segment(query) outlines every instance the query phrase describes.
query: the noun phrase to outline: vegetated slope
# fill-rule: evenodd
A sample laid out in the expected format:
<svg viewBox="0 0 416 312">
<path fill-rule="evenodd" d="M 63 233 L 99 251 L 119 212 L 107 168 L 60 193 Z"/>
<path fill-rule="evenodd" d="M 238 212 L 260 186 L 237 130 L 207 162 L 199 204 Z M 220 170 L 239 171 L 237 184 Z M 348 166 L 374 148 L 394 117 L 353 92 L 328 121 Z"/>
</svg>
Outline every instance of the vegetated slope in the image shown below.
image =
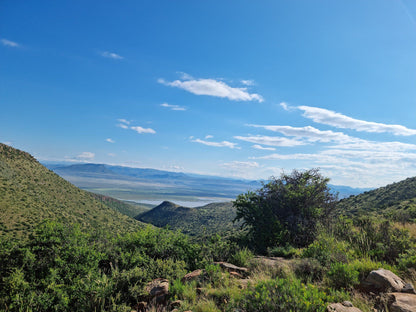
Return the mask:
<svg viewBox="0 0 416 312">
<path fill-rule="evenodd" d="M 231 202 L 221 203 L 212 203 L 201 207 L 191 208 L 179 206 L 169 201 L 165 201 L 158 206 L 145 213 L 138 215 L 136 219 L 159 227 L 163 227 L 167 226 L 171 229 L 175 230 L 179 229 L 184 233 L 194 236 L 198 236 L 216 233 L 222 233 L 239 228 L 239 223 L 232 223 L 236 215 L 236 211 Z"/>
<path fill-rule="evenodd" d="M 155 206 L 145 204 L 141 204 L 130 202 L 123 201 L 107 196 L 99 194 L 94 193 L 90 193 L 94 198 L 103 203 L 109 207 L 123 214 L 133 218 L 139 214 L 140 214 L 149 210 Z"/>
<path fill-rule="evenodd" d="M 360 215 L 369 213 L 373 213 L 389 215 L 397 219 L 399 219 L 408 218 L 412 219 L 416 217 L 416 177 L 414 177 L 370 191 L 358 195 L 343 199 L 338 203 L 337 207 L 340 213 L 351 215 Z"/>
<path fill-rule="evenodd" d="M 79 223 L 83 227 L 91 227 L 107 231 L 120 232 L 137 229 L 141 224 L 133 219 L 121 214 L 108 206 L 102 201 L 98 200 L 91 194 L 76 187 L 43 166 L 30 154 L 0 143 L 0 236 L 19 237 L 25 237 L 29 235 L 32 227 L 46 219 L 54 220 L 65 223 Z"/>
</svg>

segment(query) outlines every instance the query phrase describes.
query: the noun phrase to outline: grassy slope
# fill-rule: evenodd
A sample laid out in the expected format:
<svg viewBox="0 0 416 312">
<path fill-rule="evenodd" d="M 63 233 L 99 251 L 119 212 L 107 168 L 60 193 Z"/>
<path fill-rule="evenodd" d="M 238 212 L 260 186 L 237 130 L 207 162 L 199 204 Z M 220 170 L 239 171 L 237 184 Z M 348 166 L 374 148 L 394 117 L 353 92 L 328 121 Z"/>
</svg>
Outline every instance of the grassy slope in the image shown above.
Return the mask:
<svg viewBox="0 0 416 312">
<path fill-rule="evenodd" d="M 163 227 L 167 226 L 174 230 L 179 229 L 183 232 L 195 236 L 199 236 L 205 234 L 219 233 L 237 229 L 239 225 L 232 222 L 236 214 L 231 202 L 225 203 L 213 203 L 201 207 L 193 208 L 182 207 L 166 201 L 149 211 L 137 216 L 136 219 L 156 226 Z"/>
<path fill-rule="evenodd" d="M 383 213 L 385 214 L 403 212 L 409 211 L 416 208 L 416 177 L 414 177 L 395 183 L 355 196 L 351 196 L 348 198 L 341 200 L 337 206 L 339 210 L 343 213 L 351 215 L 360 215 L 368 213 Z"/>
<path fill-rule="evenodd" d="M 0 237 L 27 237 L 32 227 L 46 219 L 51 219 L 67 223 L 78 222 L 84 227 L 90 227 L 115 232 L 137 229 L 142 224 L 135 220 L 121 214 L 95 198 L 88 192 L 82 191 L 43 166 L 29 154 L 0 143 Z"/>
<path fill-rule="evenodd" d="M 143 213 L 149 210 L 155 206 L 150 205 L 142 204 L 141 204 L 130 202 L 123 201 L 107 196 L 99 194 L 94 193 L 90 193 L 94 198 L 103 203 L 109 207 L 123 214 L 133 218 L 139 214 Z"/>
</svg>

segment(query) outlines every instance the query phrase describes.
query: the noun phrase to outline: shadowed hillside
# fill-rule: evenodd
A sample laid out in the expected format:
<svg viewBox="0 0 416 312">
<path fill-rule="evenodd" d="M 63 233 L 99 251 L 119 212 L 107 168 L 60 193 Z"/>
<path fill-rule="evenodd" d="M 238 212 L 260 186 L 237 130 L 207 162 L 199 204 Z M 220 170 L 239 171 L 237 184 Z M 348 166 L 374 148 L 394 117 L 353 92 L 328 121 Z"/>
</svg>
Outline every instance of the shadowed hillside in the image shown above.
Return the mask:
<svg viewBox="0 0 416 312">
<path fill-rule="evenodd" d="M 32 228 L 47 218 L 65 223 L 79 223 L 84 227 L 89 227 L 116 232 L 121 232 L 138 228 L 140 223 L 118 212 L 106 205 L 105 200 L 99 200 L 91 194 L 76 187 L 43 166 L 33 157 L 29 154 L 0 143 L 0 235 L 5 236 L 18 237 L 27 236 Z"/>
<path fill-rule="evenodd" d="M 176 230 L 178 229 L 187 234 L 198 236 L 205 234 L 221 233 L 238 228 L 240 223 L 232 223 L 236 215 L 236 211 L 231 202 L 225 203 L 212 203 L 201 207 L 191 208 L 179 206 L 171 202 L 166 201 L 149 211 L 136 216 L 136 219 L 159 227 L 163 227 L 167 226 L 171 229 Z"/>
</svg>

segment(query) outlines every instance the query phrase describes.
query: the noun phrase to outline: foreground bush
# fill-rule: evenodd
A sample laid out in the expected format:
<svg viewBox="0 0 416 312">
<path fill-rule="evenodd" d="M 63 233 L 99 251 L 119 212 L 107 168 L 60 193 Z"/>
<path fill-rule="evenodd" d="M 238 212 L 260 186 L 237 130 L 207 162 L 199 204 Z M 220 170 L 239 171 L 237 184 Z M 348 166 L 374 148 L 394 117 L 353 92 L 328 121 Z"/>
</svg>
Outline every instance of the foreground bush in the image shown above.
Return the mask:
<svg viewBox="0 0 416 312">
<path fill-rule="evenodd" d="M 315 286 L 310 284 L 304 285 L 299 279 L 285 279 L 275 278 L 277 279 L 261 282 L 245 291 L 245 292 L 237 305 L 246 312 L 267 311 L 285 312 L 290 311 L 315 312 L 326 311 L 326 307 L 329 303 L 339 299 L 320 290 Z"/>
</svg>

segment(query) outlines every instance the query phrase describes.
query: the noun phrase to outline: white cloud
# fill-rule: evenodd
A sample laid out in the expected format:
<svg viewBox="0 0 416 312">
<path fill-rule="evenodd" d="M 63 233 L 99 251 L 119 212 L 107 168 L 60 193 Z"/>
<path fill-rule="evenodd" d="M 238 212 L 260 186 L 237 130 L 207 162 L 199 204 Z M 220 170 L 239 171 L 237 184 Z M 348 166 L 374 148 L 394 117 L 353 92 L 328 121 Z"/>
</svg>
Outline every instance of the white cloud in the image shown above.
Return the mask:
<svg viewBox="0 0 416 312">
<path fill-rule="evenodd" d="M 231 162 L 230 162 L 222 164 L 222 166 L 231 168 L 236 169 L 256 168 L 258 168 L 261 166 L 256 162 L 254 161 L 233 161 Z"/>
<path fill-rule="evenodd" d="M 280 105 L 284 110 L 289 111 L 289 107 L 285 102 L 281 102 Z"/>
<path fill-rule="evenodd" d="M 205 139 L 210 139 L 214 137 L 213 135 L 207 135 L 206 134 Z"/>
<path fill-rule="evenodd" d="M 4 38 L 2 40 L 1 38 L 1 42 L 4 46 L 13 47 L 19 47 L 21 46 L 17 43 Z"/>
<path fill-rule="evenodd" d="M 271 147 L 264 147 L 260 145 L 256 144 L 252 146 L 254 149 L 263 150 L 268 150 L 272 151 L 276 150 L 275 148 Z"/>
<path fill-rule="evenodd" d="M 107 51 L 105 51 L 101 53 L 101 56 L 108 58 L 115 59 L 121 59 L 125 58 L 115 53 Z"/>
<path fill-rule="evenodd" d="M 91 160 L 95 157 L 95 153 L 89 152 L 83 152 L 76 157 L 77 158 L 83 160 Z"/>
<path fill-rule="evenodd" d="M 121 123 L 129 125 L 130 123 L 131 122 L 125 119 L 117 119 L 117 121 L 121 122 Z"/>
<path fill-rule="evenodd" d="M 107 137 L 106 142 L 112 143 L 116 143 L 115 142 L 113 139 L 109 138 L 108 139 Z"/>
<path fill-rule="evenodd" d="M 156 132 L 156 131 L 150 128 L 145 128 L 138 126 L 133 126 L 129 128 L 135 131 L 140 134 L 155 134 Z"/>
<path fill-rule="evenodd" d="M 163 79 L 158 79 L 158 82 L 168 86 L 180 88 L 197 95 L 207 95 L 216 97 L 227 98 L 230 100 L 239 101 L 254 101 L 263 102 L 264 100 L 262 96 L 258 94 L 253 93 L 249 93 L 246 88 L 242 88 L 232 87 L 221 81 L 213 79 L 195 79 L 189 76 L 182 75 L 182 80 L 177 80 L 170 82 L 166 81 Z"/>
<path fill-rule="evenodd" d="M 125 124 L 120 123 L 122 124 L 117 124 L 117 128 L 118 127 L 125 129 L 129 129 L 129 126 Z"/>
<path fill-rule="evenodd" d="M 166 103 L 164 103 L 159 106 L 163 107 L 168 108 L 175 111 L 184 111 L 187 109 L 178 105 L 174 105 Z"/>
<path fill-rule="evenodd" d="M 199 139 L 191 139 L 191 141 L 209 146 L 220 147 L 227 147 L 233 149 L 240 149 L 240 147 L 236 146 L 239 144 L 226 141 L 218 142 L 207 141 Z"/>
<path fill-rule="evenodd" d="M 240 80 L 240 81 L 243 85 L 250 86 L 254 85 L 256 83 L 252 80 Z"/>
<path fill-rule="evenodd" d="M 340 142 L 356 142 L 362 140 L 355 138 L 351 137 L 341 132 L 334 132 L 330 130 L 324 131 L 315 128 L 310 126 L 300 127 L 285 126 L 269 125 L 252 125 L 254 124 L 248 126 L 254 127 L 261 128 L 272 131 L 281 133 L 287 136 L 291 136 L 299 138 L 305 138 L 311 142 L 329 142 L 333 141 Z"/>
<path fill-rule="evenodd" d="M 252 143 L 265 145 L 272 146 L 291 147 L 303 145 L 305 145 L 308 143 L 295 139 L 290 139 L 283 137 L 278 137 L 264 136 L 258 135 L 256 136 L 234 136 L 234 138 L 240 140 L 250 142 Z"/>
<path fill-rule="evenodd" d="M 332 126 L 339 128 L 350 129 L 358 131 L 376 133 L 391 133 L 395 135 L 399 135 L 406 136 L 416 135 L 416 129 L 410 129 L 402 125 L 386 124 L 355 119 L 339 113 L 329 110 L 321 108 L 316 107 L 304 106 L 297 106 L 296 108 L 303 111 L 303 116 L 314 121 L 314 122 Z"/>
</svg>

